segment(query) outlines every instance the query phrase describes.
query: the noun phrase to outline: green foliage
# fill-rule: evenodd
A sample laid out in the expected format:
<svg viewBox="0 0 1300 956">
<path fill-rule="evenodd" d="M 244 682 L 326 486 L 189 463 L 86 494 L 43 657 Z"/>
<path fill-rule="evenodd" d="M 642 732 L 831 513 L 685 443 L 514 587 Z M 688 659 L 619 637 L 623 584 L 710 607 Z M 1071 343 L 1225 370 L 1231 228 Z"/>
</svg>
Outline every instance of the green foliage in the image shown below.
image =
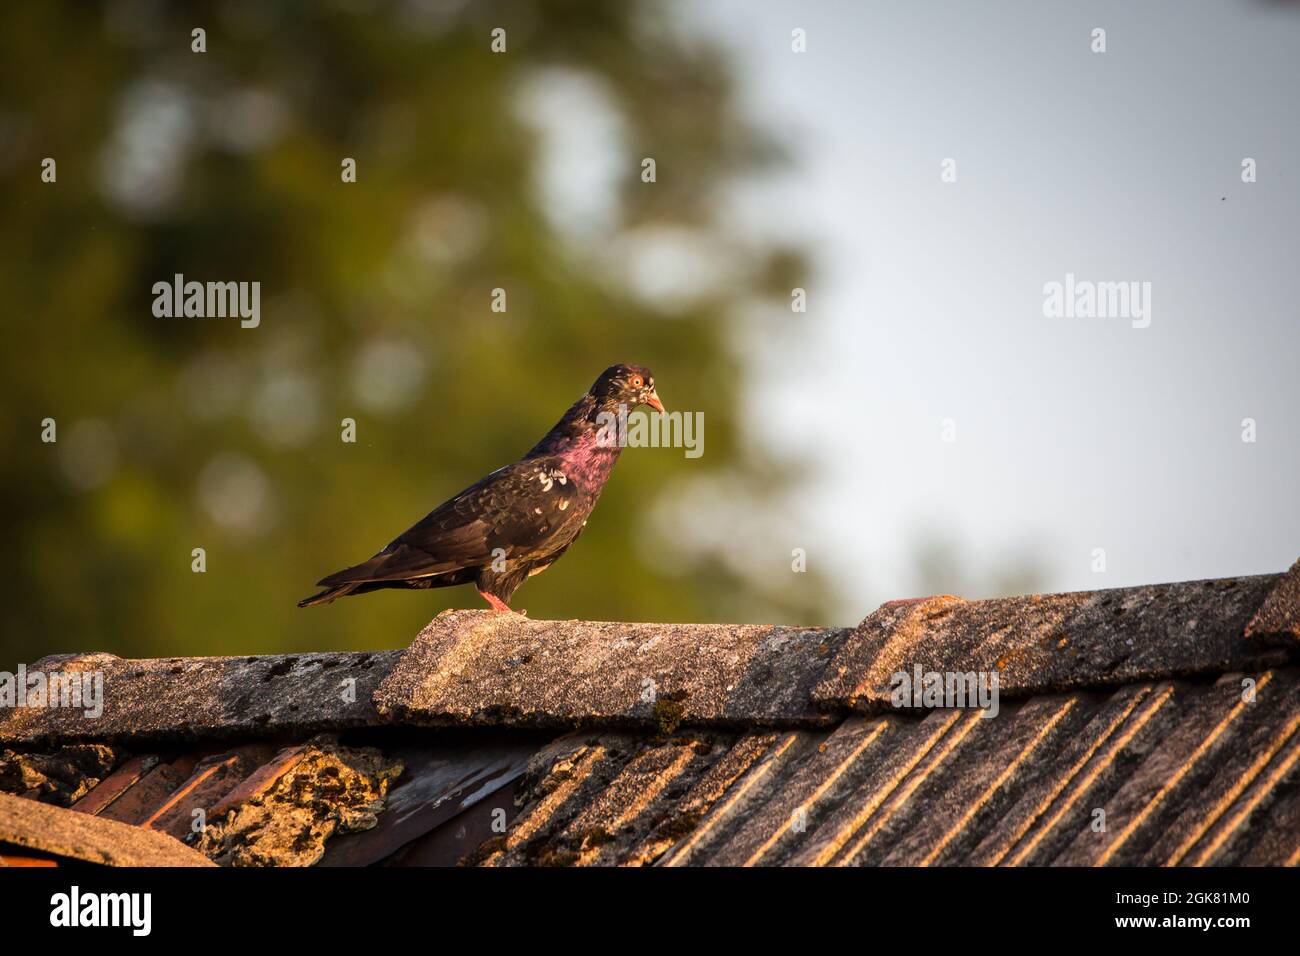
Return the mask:
<svg viewBox="0 0 1300 956">
<path fill-rule="evenodd" d="M 754 248 L 713 221 L 719 190 L 775 152 L 737 117 L 722 57 L 662 28 L 660 7 L 629 3 L 472 4 L 417 24 L 410 4 L 248 3 L 106 6 L 95 15 L 71 1 L 0 7 L 0 251 L 6 295 L 0 490 L 6 532 L 0 663 L 78 649 L 144 656 L 400 647 L 441 607 L 479 605 L 472 589 L 379 593 L 309 610 L 294 607 L 320 576 L 367 557 L 440 501 L 528 449 L 608 363 L 632 360 L 652 367 L 668 407 L 705 413 L 707 453 L 695 461 L 670 448 L 627 451 L 581 542 L 514 600 L 536 617 L 672 620 L 731 618 L 810 621 L 826 597 L 815 574 L 801 574 L 779 592 L 758 588 L 655 527 L 656 498 L 699 478 L 739 469 L 770 495 L 786 480 L 736 443 L 742 373 L 729 349 L 732 305 L 755 296 L 787 297 L 791 251 Z M 514 104 L 539 69 L 558 66 L 595 78 L 620 113 L 627 150 L 615 235 L 648 223 L 688 227 L 747 263 L 725 286 L 672 306 L 638 299 L 554 227 L 537 195 L 538 136 Z M 261 327 L 241 330 L 237 320 L 154 318 L 151 287 L 177 272 L 189 279 L 261 281 Z M 640 156 L 659 159 L 659 183 L 640 182 Z M 509 53 L 489 52 L 492 27 L 509 30 Z M 342 157 L 358 159 L 358 183 L 340 182 Z M 492 288 L 508 289 L 509 312 L 489 311 Z M 41 159 L 57 158 L 58 183 L 40 182 Z M 206 28 L 208 53 L 189 51 L 193 26 Z M 58 443 L 40 443 L 40 422 L 57 419 Z M 357 419 L 357 443 L 339 441 L 342 418 Z M 206 549 L 207 573 L 191 572 L 191 550 Z M 777 567 L 791 545 L 772 544 Z"/>
</svg>

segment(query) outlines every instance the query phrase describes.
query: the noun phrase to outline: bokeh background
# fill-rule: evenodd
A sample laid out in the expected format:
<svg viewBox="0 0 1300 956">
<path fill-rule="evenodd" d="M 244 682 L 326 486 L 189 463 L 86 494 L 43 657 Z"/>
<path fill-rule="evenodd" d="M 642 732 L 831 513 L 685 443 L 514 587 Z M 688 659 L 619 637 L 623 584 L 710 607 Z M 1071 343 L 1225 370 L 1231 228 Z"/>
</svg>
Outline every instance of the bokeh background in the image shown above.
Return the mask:
<svg viewBox="0 0 1300 956">
<path fill-rule="evenodd" d="M 704 456 L 688 460 L 679 448 L 628 450 L 579 545 L 515 598 L 534 617 L 854 623 L 881 600 L 943 591 L 975 597 L 1280 570 L 1300 553 L 1296 263 L 1300 19 L 1288 3 L 1041 4 L 716 2 L 149 2 L 4 4 L 0 9 L 0 266 L 5 288 L 0 484 L 4 531 L 0 669 L 56 651 L 99 650 L 135 656 L 402 647 L 439 608 L 480 605 L 471 589 L 378 593 L 308 610 L 294 607 L 321 575 L 366 558 L 437 503 L 528 449 L 608 363 L 651 365 L 668 408 L 704 413 Z M 1043 318 L 1041 286 L 1065 276 L 1153 282 L 1153 324 Z M 189 279 L 261 282 L 262 323 L 153 317 L 151 286 L 180 272 Z M 1108 53 L 1088 50 L 1092 27 L 1108 29 Z M 1242 157 L 1258 160 L 1259 182 L 1240 182 Z M 358 182 L 340 182 L 342 158 L 357 159 Z M 1241 418 L 1257 419 L 1258 442 L 1241 442 Z M 45 156 L 57 159 L 58 183 L 39 181 Z M 207 53 L 190 52 L 192 28 L 207 30 Z M 808 312 L 790 311 L 793 287 L 807 289 Z M 340 442 L 342 418 L 357 420 L 357 443 Z M 58 442 L 40 442 L 42 419 L 57 420 Z M 958 182 L 941 182 L 940 162 L 957 159 Z M 642 157 L 657 161 L 657 182 L 640 181 Z M 495 287 L 507 289 L 508 312 L 489 309 Z M 490 52 L 495 27 L 507 30 L 507 53 Z M 206 549 L 207 573 L 190 571 L 194 547 Z M 792 29 L 807 30 L 807 53 L 791 51 Z"/>
</svg>

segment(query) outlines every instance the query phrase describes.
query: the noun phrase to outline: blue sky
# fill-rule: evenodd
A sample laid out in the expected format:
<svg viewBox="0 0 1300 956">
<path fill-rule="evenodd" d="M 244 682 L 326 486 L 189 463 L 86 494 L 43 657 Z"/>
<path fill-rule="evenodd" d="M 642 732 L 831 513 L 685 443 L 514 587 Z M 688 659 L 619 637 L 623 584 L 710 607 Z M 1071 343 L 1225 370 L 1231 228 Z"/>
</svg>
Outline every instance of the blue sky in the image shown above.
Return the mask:
<svg viewBox="0 0 1300 956">
<path fill-rule="evenodd" d="M 766 332 L 741 341 L 751 360 L 749 433 L 807 472 L 791 503 L 811 563 L 825 560 L 845 587 L 845 613 L 859 613 L 876 601 L 939 590 L 981 596 L 1023 589 L 1081 589 L 1281 570 L 1300 555 L 1300 445 L 1296 274 L 1300 137 L 1293 95 L 1300 87 L 1300 17 L 1293 8 L 1247 3 L 753 3 L 682 4 L 680 17 L 723 43 L 739 72 L 744 110 L 775 132 L 795 157 L 792 167 L 719 199 L 736 231 L 804 242 L 814 253 L 807 314 L 768 315 Z M 1150 282 L 1151 325 L 1140 329 L 1124 318 L 1047 318 L 1042 287 L 1069 274 L 1081 280 Z M 806 30 L 807 52 L 790 51 L 794 28 Z M 1257 182 L 1240 181 L 1245 157 L 1256 160 Z M 1106 29 L 1106 53 L 1089 48 L 1096 27 Z M 956 160 L 956 182 L 941 181 L 941 162 Z M 1256 442 L 1241 441 L 1245 418 L 1256 420 Z M 1095 548 L 1105 549 L 1106 571 L 1095 572 Z M 950 419 L 957 440 L 943 441 L 943 420 Z"/>
</svg>

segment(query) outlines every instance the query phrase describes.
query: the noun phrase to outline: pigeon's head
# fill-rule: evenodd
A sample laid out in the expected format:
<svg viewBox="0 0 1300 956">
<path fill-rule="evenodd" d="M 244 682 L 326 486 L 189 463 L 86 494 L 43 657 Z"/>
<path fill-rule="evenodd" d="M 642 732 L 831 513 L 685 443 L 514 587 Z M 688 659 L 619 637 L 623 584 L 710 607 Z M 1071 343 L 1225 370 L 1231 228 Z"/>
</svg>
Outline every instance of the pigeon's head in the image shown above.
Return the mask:
<svg viewBox="0 0 1300 956">
<path fill-rule="evenodd" d="M 656 392 L 653 374 L 649 369 L 642 366 L 629 364 L 618 364 L 606 369 L 598 378 L 589 391 L 601 406 L 607 408 L 625 404 L 630 411 L 641 405 L 647 405 L 663 414 L 665 409 Z"/>
</svg>

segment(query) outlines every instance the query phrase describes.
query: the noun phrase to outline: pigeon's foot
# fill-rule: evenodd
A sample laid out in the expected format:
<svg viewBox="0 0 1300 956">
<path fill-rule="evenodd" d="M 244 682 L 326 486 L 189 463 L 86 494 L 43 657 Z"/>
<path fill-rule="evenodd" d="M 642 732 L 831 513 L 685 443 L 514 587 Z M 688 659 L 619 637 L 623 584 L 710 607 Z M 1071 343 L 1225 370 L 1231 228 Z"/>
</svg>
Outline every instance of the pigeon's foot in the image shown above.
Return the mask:
<svg viewBox="0 0 1300 956">
<path fill-rule="evenodd" d="M 519 616 L 527 616 L 527 612 L 517 612 L 508 606 L 508 604 L 495 595 L 490 593 L 485 592 L 476 588 L 481 597 L 489 604 L 493 611 L 501 613 L 506 613 Z"/>
</svg>

